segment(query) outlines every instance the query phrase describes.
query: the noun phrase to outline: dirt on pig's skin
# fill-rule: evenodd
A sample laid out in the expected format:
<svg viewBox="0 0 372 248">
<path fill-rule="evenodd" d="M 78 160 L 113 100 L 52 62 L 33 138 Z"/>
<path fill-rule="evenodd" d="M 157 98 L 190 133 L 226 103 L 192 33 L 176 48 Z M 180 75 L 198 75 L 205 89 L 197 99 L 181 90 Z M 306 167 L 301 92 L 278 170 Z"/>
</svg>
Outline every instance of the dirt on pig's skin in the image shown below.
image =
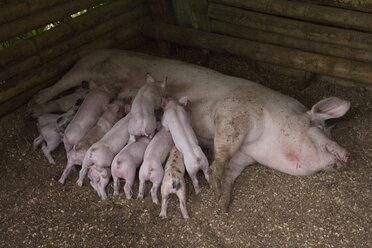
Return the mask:
<svg viewBox="0 0 372 248">
<path fill-rule="evenodd" d="M 219 210 L 212 191 L 200 172 L 198 176 L 202 190 L 199 196 L 195 196 L 190 179 L 186 175 L 187 206 L 191 219 L 184 220 L 179 209 L 178 198 L 171 194 L 168 210 L 168 219 L 159 218 L 160 206 L 152 204 L 148 182 L 144 200 L 125 198 L 121 182 L 120 195 L 114 198 L 112 181 L 107 187 L 108 199 L 102 202 L 87 180 L 81 189 L 76 184 L 77 172 L 73 171 L 64 186 L 57 182 L 66 162 L 64 149 L 61 145 L 53 154 L 57 164 L 50 166 L 40 150 L 32 151 L 32 141 L 37 135 L 35 120 L 28 118 L 25 106 L 0 119 L 0 247 L 372 247 L 372 121 L 372 100 L 371 93 L 359 87 L 348 88 L 314 80 L 306 89 L 303 82 L 255 67 L 253 63 L 245 59 L 211 53 L 207 56 L 197 49 L 179 48 L 171 57 L 206 66 L 230 75 L 238 76 L 258 82 L 296 98 L 309 107 L 317 101 L 328 96 L 336 96 L 351 101 L 351 109 L 344 117 L 336 121 L 337 125 L 333 130 L 334 139 L 352 153 L 352 159 L 349 168 L 345 171 L 328 174 L 322 173 L 307 177 L 290 176 L 256 164 L 245 169 L 234 185 L 229 213 L 224 213 Z M 157 55 L 152 45 L 139 50 Z M 133 198 L 138 194 L 138 177 L 133 187 Z"/>
</svg>

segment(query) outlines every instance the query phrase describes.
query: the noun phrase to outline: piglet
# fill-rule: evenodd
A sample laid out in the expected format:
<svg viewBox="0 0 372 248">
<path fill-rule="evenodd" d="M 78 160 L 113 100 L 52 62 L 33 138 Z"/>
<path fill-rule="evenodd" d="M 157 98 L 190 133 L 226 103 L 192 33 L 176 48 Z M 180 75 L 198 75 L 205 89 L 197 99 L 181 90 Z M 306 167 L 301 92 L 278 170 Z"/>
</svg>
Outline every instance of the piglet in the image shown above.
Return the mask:
<svg viewBox="0 0 372 248">
<path fill-rule="evenodd" d="M 67 157 L 68 161 L 65 169 L 59 181 L 60 183 L 64 183 L 72 168 L 72 166 L 76 164 L 81 165 L 83 161 L 85 154 L 92 144 L 96 142 L 101 139 L 124 114 L 123 107 L 123 101 L 117 100 L 110 104 L 99 119 L 94 127 L 90 129 L 78 143 L 68 152 Z"/>
<path fill-rule="evenodd" d="M 169 152 L 174 145 L 170 132 L 163 128 L 153 137 L 153 138 L 146 149 L 144 156 L 144 160 L 140 168 L 139 174 L 139 178 L 140 182 L 139 189 L 138 198 L 143 198 L 145 187 L 145 181 L 150 180 L 153 184 L 151 191 L 152 200 L 155 204 L 159 204 L 157 193 L 159 187 L 163 178 L 164 171 L 162 166 Z"/>
<path fill-rule="evenodd" d="M 181 212 L 182 212 L 183 218 L 190 218 L 187 212 L 186 203 L 186 187 L 184 179 L 185 168 L 183 160 L 183 156 L 181 152 L 177 150 L 174 146 L 171 151 L 168 159 L 165 166 L 165 170 L 161 188 L 162 202 L 160 217 L 167 217 L 167 213 L 168 199 L 169 194 L 172 193 L 176 194 L 179 199 Z"/>
<path fill-rule="evenodd" d="M 89 87 L 92 88 L 88 94 L 85 98 L 82 104 L 73 119 L 66 128 L 63 139 L 64 145 L 67 153 L 72 149 L 75 144 L 86 134 L 86 132 L 94 126 L 104 110 L 107 106 L 109 104 L 110 100 L 114 98 L 114 91 L 109 86 L 103 85 L 98 86 L 92 81 L 89 82 Z"/>
<path fill-rule="evenodd" d="M 57 112 L 65 112 L 69 110 L 74 104 L 77 100 L 81 99 L 81 100 L 85 98 L 85 97 L 88 93 L 88 83 L 84 82 L 81 87 L 78 88 L 74 93 L 61 97 L 57 99 L 44 104 L 32 106 L 30 110 L 33 116 L 36 117 L 40 116 L 46 113 Z"/>
<path fill-rule="evenodd" d="M 95 189 L 99 196 L 103 200 L 105 200 L 107 197 L 105 190 L 106 187 L 110 180 L 110 174 L 111 176 L 110 168 L 106 168 L 102 169 L 106 172 L 103 174 L 98 171 L 93 167 L 89 168 L 88 177 L 90 179 L 90 183 L 93 188 Z"/>
<path fill-rule="evenodd" d="M 162 95 L 164 95 L 165 89 L 166 79 L 162 82 L 156 82 L 148 73 L 146 79 L 146 84 L 140 88 L 136 96 L 133 101 L 131 112 L 132 114 L 132 118 L 129 123 L 128 132 L 129 130 L 130 138 L 129 143 L 135 142 L 136 136 L 145 136 L 152 137 L 155 131 L 157 125 L 154 111 L 160 108 L 161 104 Z"/>
<path fill-rule="evenodd" d="M 95 166 L 97 171 L 102 171 L 102 173 L 106 173 L 100 168 L 106 168 L 111 166 L 112 161 L 117 153 L 124 147 L 127 142 L 129 138 L 128 127 L 129 121 L 131 117 L 131 113 L 128 113 L 125 117 L 120 120 L 112 127 L 110 131 L 105 134 L 100 140 L 92 145 L 85 154 L 77 183 L 81 188 L 84 178 L 88 171 L 90 167 Z M 127 111 L 129 111 L 128 105 L 126 105 Z"/>
<path fill-rule="evenodd" d="M 207 181 L 209 182 L 208 168 L 209 164 L 207 158 L 198 144 L 198 141 L 194 132 L 192 128 L 187 114 L 183 106 L 186 106 L 187 102 L 187 97 L 181 97 L 177 103 L 175 100 L 169 100 L 163 99 L 163 103 L 164 113 L 162 121 L 162 125 L 166 128 L 165 129 L 170 131 L 176 147 L 182 153 L 184 157 L 184 162 L 188 173 L 192 181 L 196 194 L 200 193 L 199 183 L 197 179 L 197 171 L 202 170 Z"/>
<path fill-rule="evenodd" d="M 133 184 L 135 179 L 136 169 L 139 167 L 143 160 L 145 151 L 150 141 L 150 139 L 146 137 L 141 137 L 135 142 L 127 145 L 117 154 L 113 160 L 111 167 L 111 173 L 113 178 L 114 184 L 114 195 L 119 195 L 120 179 L 121 178 L 125 179 L 125 183 L 124 190 L 127 199 L 131 199 L 131 188 Z"/>
<path fill-rule="evenodd" d="M 70 122 L 77 110 L 79 106 L 79 101 L 66 112 L 60 115 L 52 114 L 45 114 L 38 117 L 38 121 L 37 126 L 40 134 L 33 142 L 34 150 L 42 143 L 42 150 L 45 156 L 50 164 L 56 164 L 53 158 L 50 153 L 61 143 L 62 139 L 61 132 L 63 132 L 66 125 Z"/>
</svg>

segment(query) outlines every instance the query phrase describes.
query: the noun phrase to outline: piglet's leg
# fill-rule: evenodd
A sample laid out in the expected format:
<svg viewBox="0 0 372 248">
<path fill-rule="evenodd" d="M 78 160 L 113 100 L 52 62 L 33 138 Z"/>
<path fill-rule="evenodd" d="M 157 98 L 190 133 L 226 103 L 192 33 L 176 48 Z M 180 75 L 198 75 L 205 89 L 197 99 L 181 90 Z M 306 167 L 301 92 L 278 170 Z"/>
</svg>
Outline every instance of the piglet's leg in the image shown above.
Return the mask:
<svg viewBox="0 0 372 248">
<path fill-rule="evenodd" d="M 79 179 L 77 181 L 78 186 L 81 187 L 83 185 L 83 181 L 89 169 L 89 167 L 88 167 L 83 163 L 82 167 L 79 173 Z"/>
<path fill-rule="evenodd" d="M 38 137 L 34 139 L 33 144 L 33 149 L 35 150 L 43 141 L 44 140 L 42 136 L 41 135 L 39 136 Z"/>
<path fill-rule="evenodd" d="M 138 195 L 137 198 L 139 199 L 143 199 L 144 195 L 145 185 L 145 180 L 142 178 L 140 178 L 139 189 Z"/>
<path fill-rule="evenodd" d="M 189 173 L 190 179 L 191 177 L 192 182 L 195 192 L 195 193 L 197 196 L 200 192 L 200 188 L 199 183 L 197 177 L 197 171 L 193 171 Z"/>
<path fill-rule="evenodd" d="M 159 217 L 167 217 L 167 209 L 169 198 L 168 199 L 169 193 L 170 192 L 164 192 L 164 194 L 162 189 L 162 200 L 161 211 Z"/>
<path fill-rule="evenodd" d="M 42 150 L 49 163 L 55 165 L 55 162 L 53 158 L 50 153 L 51 151 L 50 147 L 44 144 L 42 146 Z"/>
<path fill-rule="evenodd" d="M 101 184 L 98 186 L 98 191 L 100 192 L 101 200 L 106 200 L 107 196 L 105 190 L 105 186 Z"/>
<path fill-rule="evenodd" d="M 161 181 L 159 182 L 154 182 L 152 187 L 151 190 L 151 194 L 153 203 L 157 204 L 158 206 L 159 202 L 157 194 L 158 188 L 160 187 Z"/>
<path fill-rule="evenodd" d="M 64 184 L 65 181 L 67 177 L 71 171 L 72 168 L 74 164 L 72 160 L 72 159 L 69 158 L 65 169 L 60 179 L 59 180 L 60 183 L 63 184 Z"/>
<path fill-rule="evenodd" d="M 133 184 L 133 181 L 129 181 L 127 180 L 124 187 L 124 191 L 127 199 L 131 199 L 131 188 Z"/>
<path fill-rule="evenodd" d="M 119 195 L 120 181 L 121 180 L 117 177 L 114 177 L 113 175 L 114 187 L 114 192 L 113 194 L 114 196 Z"/>
<path fill-rule="evenodd" d="M 183 218 L 188 219 L 189 217 L 186 206 L 186 192 L 185 183 L 183 182 L 182 186 L 178 191 L 177 189 L 176 194 L 179 199 L 180 205 L 180 209 L 183 216 Z"/>
</svg>

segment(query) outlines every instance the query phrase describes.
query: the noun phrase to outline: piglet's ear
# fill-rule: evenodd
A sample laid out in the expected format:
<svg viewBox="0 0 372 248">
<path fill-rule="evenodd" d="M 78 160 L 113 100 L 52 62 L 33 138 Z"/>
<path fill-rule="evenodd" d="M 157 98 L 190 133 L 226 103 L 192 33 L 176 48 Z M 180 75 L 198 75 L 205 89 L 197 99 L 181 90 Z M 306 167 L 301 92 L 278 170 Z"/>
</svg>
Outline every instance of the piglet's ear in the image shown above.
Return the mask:
<svg viewBox="0 0 372 248">
<path fill-rule="evenodd" d="M 169 99 L 167 99 L 163 97 L 162 96 L 162 100 L 161 107 L 164 109 L 169 101 L 167 100 Z"/>
<path fill-rule="evenodd" d="M 165 90 L 167 82 L 167 77 L 161 82 L 160 87 L 163 89 L 161 90 Z"/>
<path fill-rule="evenodd" d="M 128 114 L 131 110 L 131 105 L 129 104 L 125 104 L 124 109 L 125 113 Z"/>
<path fill-rule="evenodd" d="M 155 83 L 155 79 L 148 73 L 146 75 L 146 83 Z"/>
<path fill-rule="evenodd" d="M 312 108 L 308 113 L 314 120 L 321 120 L 321 121 L 329 119 L 342 117 L 349 110 L 350 106 L 350 102 L 340 99 L 336 97 L 330 97 L 325 99 L 324 99 L 315 104 Z"/>
<path fill-rule="evenodd" d="M 179 103 L 185 107 L 187 105 L 188 101 L 188 97 L 187 96 L 183 96 L 179 98 L 178 101 Z"/>
</svg>

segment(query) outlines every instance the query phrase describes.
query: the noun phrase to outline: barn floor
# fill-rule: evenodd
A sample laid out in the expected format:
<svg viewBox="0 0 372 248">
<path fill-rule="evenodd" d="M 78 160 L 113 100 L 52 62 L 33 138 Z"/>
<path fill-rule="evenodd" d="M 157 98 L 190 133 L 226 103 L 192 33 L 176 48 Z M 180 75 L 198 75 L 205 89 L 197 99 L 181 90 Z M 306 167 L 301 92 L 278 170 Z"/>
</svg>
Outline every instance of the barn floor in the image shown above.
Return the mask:
<svg viewBox="0 0 372 248">
<path fill-rule="evenodd" d="M 107 187 L 108 199 L 102 202 L 87 182 L 81 189 L 76 184 L 77 172 L 73 171 L 64 186 L 56 182 L 63 170 L 66 162 L 63 146 L 59 147 L 53 154 L 57 162 L 56 166 L 50 166 L 40 150 L 32 151 L 32 141 L 37 135 L 35 121 L 27 116 L 25 106 L 0 120 L 0 166 L 0 247 L 271 247 L 372 247 L 372 100 L 371 93 L 359 87 L 348 88 L 314 80 L 307 88 L 301 81 L 266 71 L 243 59 L 228 56 L 211 54 L 209 59 L 198 50 L 180 48 L 172 57 L 206 66 L 228 74 L 253 80 L 292 96 L 304 103 L 308 107 L 325 96 L 337 96 L 351 101 L 351 111 L 339 121 L 333 131 L 335 139 L 353 154 L 350 166 L 346 171 L 329 174 L 318 174 L 307 177 L 290 176 L 259 165 L 248 167 L 236 181 L 229 213 L 221 213 L 214 199 L 213 193 L 200 173 L 202 192 L 198 197 L 193 192 L 191 182 L 187 177 L 187 205 L 191 220 L 182 220 L 177 198 L 173 195 L 170 199 L 167 219 L 158 218 L 160 207 L 152 204 L 148 190 L 144 200 L 126 200 L 122 192 L 119 197 L 113 197 L 112 183 Z M 134 195 L 138 193 L 138 179 L 133 187 Z M 143 48 L 142 51 L 151 52 L 151 48 Z"/>
</svg>

